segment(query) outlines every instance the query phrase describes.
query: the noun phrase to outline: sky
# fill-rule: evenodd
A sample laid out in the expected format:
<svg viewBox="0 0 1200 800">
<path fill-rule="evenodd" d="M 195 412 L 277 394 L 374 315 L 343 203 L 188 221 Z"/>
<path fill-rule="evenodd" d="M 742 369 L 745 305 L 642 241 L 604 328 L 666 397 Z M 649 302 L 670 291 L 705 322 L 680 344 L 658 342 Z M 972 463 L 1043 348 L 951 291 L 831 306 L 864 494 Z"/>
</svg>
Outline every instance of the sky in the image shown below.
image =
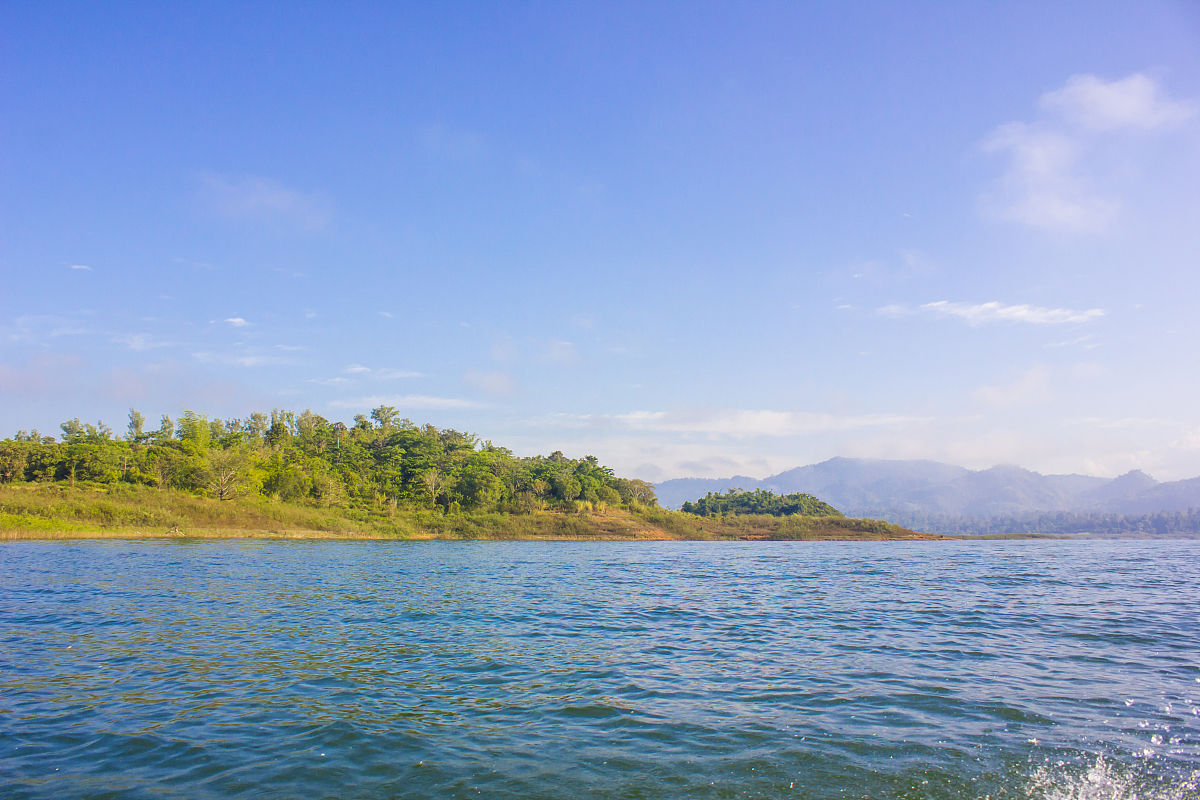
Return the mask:
<svg viewBox="0 0 1200 800">
<path fill-rule="evenodd" d="M 769 474 L 836 456 L 934 459 L 976 468 L 1011 463 L 1044 472 L 1114 476 L 1139 467 L 1163 481 L 1200 474 L 1200 6 L 1190 2 L 1088 2 L 1072 3 L 521 3 L 0 3 L 0 437 L 33 427 L 53 435 L 65 419 L 103 420 L 121 433 L 131 406 L 153 420 L 189 409 L 223 419 L 282 407 L 344 421 L 386 403 L 414 421 L 469 431 L 524 456 L 561 450 L 648 480 Z"/>
</svg>

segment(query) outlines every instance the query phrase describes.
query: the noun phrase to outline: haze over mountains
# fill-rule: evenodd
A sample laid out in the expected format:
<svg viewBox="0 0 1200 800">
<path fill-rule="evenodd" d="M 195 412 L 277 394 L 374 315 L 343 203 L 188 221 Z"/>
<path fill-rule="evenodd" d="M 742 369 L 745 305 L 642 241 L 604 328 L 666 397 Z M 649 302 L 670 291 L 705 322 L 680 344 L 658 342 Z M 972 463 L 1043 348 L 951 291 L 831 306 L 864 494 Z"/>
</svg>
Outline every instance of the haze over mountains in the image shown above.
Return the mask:
<svg viewBox="0 0 1200 800">
<path fill-rule="evenodd" d="M 1200 478 L 1161 483 L 1138 469 L 1112 479 L 1081 475 L 1045 475 L 1015 466 L 998 466 L 979 471 L 933 461 L 875 460 L 840 457 L 790 470 L 759 480 L 742 475 L 724 479 L 683 478 L 665 481 L 654 486 L 661 505 L 677 509 L 683 502 L 700 498 L 708 492 L 734 488 L 771 490 L 782 494 L 798 492 L 811 493 L 849 515 L 879 518 L 910 518 L 915 514 L 983 518 L 1040 513 L 1111 514 L 1134 515 L 1181 512 L 1200 507 Z"/>
</svg>

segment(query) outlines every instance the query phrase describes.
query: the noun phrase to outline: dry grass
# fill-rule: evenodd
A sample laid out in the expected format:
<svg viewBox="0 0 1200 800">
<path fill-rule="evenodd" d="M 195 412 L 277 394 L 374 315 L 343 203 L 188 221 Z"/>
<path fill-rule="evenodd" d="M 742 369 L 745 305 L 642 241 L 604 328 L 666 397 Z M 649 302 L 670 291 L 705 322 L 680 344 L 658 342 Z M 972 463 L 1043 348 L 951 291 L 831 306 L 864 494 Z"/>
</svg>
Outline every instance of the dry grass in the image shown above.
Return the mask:
<svg viewBox="0 0 1200 800">
<path fill-rule="evenodd" d="M 654 507 L 566 511 L 535 511 L 527 514 L 471 513 L 446 515 L 432 510 L 365 510 L 275 502 L 259 497 L 221 502 L 179 491 L 127 485 L 73 487 L 61 484 L 12 484 L 0 486 L 0 539 L 162 538 L 411 539 L 563 540 L 748 539 L 939 539 L 878 521 L 835 518 L 746 516 L 704 518 Z"/>
<path fill-rule="evenodd" d="M 648 523 L 672 534 L 673 538 L 702 539 L 781 540 L 925 540 L 951 538 L 916 532 L 884 521 L 836 517 L 745 515 L 705 517 L 654 507 L 641 507 L 636 513 Z"/>
</svg>

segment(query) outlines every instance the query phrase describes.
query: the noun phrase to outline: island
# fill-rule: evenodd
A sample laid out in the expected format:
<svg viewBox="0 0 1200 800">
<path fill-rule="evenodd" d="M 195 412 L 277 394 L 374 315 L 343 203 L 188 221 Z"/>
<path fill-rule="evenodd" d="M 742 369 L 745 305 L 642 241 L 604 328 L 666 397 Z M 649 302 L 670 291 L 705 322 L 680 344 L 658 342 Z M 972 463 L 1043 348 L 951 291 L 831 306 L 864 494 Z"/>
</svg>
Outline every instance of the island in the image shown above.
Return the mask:
<svg viewBox="0 0 1200 800">
<path fill-rule="evenodd" d="M 61 438 L 23 430 L 0 443 L 0 539 L 125 537 L 587 540 L 832 540 L 943 539 L 878 520 L 848 518 L 811 495 L 778 496 L 764 490 L 711 494 L 677 512 L 660 507 L 650 483 L 619 476 L 592 456 L 570 459 L 561 452 L 524 458 L 472 434 L 414 423 L 386 404 L 355 417 L 352 425 L 327 420 L 313 411 L 256 413 L 244 419 L 219 419 L 187 410 L 177 421 L 163 415 L 157 428 L 148 428 L 143 414 L 131 408 L 126 433 L 118 437 L 109 426 L 72 420 L 61 424 Z"/>
</svg>

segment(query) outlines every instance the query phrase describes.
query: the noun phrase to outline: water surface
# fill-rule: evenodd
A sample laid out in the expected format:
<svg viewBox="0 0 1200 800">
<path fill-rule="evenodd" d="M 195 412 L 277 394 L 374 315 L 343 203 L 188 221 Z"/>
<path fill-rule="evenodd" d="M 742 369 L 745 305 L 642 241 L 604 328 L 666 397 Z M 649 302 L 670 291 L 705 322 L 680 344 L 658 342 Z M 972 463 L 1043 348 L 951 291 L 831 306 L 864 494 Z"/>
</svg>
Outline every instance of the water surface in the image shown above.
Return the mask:
<svg viewBox="0 0 1200 800">
<path fill-rule="evenodd" d="M 676 798 L 1197 798 L 1200 788 L 1200 542 L 743 543 L 428 543 L 219 541 L 97 542 L 11 542 L 0 545 L 0 796 L 19 798 Z"/>
</svg>

